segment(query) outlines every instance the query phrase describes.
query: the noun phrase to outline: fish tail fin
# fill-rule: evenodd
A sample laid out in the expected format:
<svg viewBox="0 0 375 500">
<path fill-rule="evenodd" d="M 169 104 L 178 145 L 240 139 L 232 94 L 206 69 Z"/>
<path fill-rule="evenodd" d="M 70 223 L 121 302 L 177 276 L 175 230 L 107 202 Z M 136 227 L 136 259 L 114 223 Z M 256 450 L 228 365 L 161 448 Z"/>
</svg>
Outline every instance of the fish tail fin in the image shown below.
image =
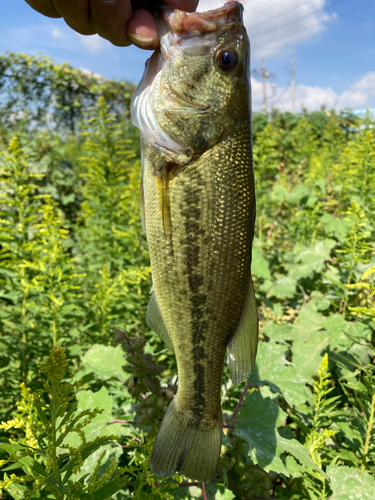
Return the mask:
<svg viewBox="0 0 375 500">
<path fill-rule="evenodd" d="M 161 425 L 151 454 L 150 468 L 152 472 L 161 477 L 172 477 L 177 471 L 187 477 L 205 483 L 210 482 L 216 475 L 221 448 L 222 432 L 222 414 L 220 409 L 220 414 L 214 426 L 202 430 L 198 424 L 193 425 L 192 419 L 181 411 L 177 411 L 176 396 L 168 408 Z"/>
</svg>

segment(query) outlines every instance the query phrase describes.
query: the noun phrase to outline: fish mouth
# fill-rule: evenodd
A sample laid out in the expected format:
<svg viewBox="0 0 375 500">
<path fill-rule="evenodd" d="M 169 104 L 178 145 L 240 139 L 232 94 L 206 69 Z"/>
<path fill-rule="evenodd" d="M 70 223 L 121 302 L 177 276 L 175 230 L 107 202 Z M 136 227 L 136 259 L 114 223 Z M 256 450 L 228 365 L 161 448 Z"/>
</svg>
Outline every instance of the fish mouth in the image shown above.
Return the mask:
<svg viewBox="0 0 375 500">
<path fill-rule="evenodd" d="M 170 31 L 176 35 L 206 33 L 223 30 L 234 23 L 243 24 L 243 8 L 242 4 L 236 1 L 226 2 L 221 8 L 201 13 L 199 12 L 188 13 L 180 10 L 174 10 L 165 7 L 161 7 L 158 13 L 158 17 L 161 21 L 159 28 L 164 31 L 167 24 Z"/>
</svg>

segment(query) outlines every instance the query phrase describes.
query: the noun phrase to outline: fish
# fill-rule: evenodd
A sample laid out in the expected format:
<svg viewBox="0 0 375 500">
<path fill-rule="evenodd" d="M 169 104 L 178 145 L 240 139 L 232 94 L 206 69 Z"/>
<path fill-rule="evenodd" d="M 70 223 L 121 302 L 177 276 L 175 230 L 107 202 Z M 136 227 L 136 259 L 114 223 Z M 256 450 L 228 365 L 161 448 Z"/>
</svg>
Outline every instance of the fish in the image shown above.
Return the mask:
<svg viewBox="0 0 375 500">
<path fill-rule="evenodd" d="M 164 416 L 153 446 L 150 462 L 151 471 L 160 477 L 171 477 L 177 472 L 189 478 L 205 483 L 212 481 L 217 471 L 221 448 L 223 419 L 221 405 L 221 383 L 226 350 L 231 379 L 237 385 L 250 374 L 255 362 L 258 338 L 258 314 L 251 274 L 251 253 L 255 220 L 255 195 L 251 137 L 250 43 L 243 22 L 243 5 L 232 1 L 215 10 L 202 13 L 191 13 L 164 7 L 159 8 L 156 18 L 162 45 L 146 63 L 144 74 L 133 98 L 131 110 L 133 122 L 140 130 L 142 175 L 140 197 L 142 226 L 147 237 L 151 265 L 152 289 L 146 316 L 147 323 L 175 353 L 178 372 L 178 389 Z"/>
</svg>

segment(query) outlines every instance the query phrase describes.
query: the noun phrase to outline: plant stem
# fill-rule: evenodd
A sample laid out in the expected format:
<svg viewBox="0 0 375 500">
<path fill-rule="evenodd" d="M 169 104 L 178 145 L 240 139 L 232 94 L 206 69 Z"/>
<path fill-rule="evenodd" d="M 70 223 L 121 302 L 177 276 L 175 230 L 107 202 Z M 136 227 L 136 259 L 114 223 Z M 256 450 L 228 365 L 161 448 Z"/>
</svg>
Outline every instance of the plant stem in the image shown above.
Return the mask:
<svg viewBox="0 0 375 500">
<path fill-rule="evenodd" d="M 363 455 L 362 460 L 361 473 L 361 477 L 363 476 L 362 475 L 365 470 L 366 462 L 371 434 L 373 423 L 375 407 L 375 392 L 372 397 L 370 413 L 367 429 L 366 438 Z"/>
<path fill-rule="evenodd" d="M 349 292 L 347 287 L 345 287 L 345 298 L 344 302 L 342 315 L 345 320 L 345 316 L 348 300 L 349 296 Z M 349 274 L 347 282 L 347 285 L 349 285 L 351 281 L 353 269 L 354 269 L 354 265 L 355 264 L 351 265 Z"/>
<path fill-rule="evenodd" d="M 51 460 L 53 472 L 56 479 L 60 486 L 61 482 L 61 478 L 59 469 L 57 465 L 56 456 L 56 447 L 57 449 L 56 440 L 56 421 L 57 417 L 56 413 L 56 395 L 57 391 L 54 382 L 52 385 L 52 398 L 53 396 L 51 407 L 52 405 L 51 412 L 51 423 L 52 441 Z"/>
<path fill-rule="evenodd" d="M 251 385 L 249 381 L 249 379 L 247 383 L 247 384 L 242 394 L 241 395 L 239 400 L 234 410 L 230 420 L 234 420 L 234 419 L 240 408 L 242 404 L 244 398 L 247 392 Z"/>
<path fill-rule="evenodd" d="M 57 333 L 56 322 L 54 318 L 52 322 L 53 339 L 53 347 L 57 347 Z"/>
<path fill-rule="evenodd" d="M 347 284 L 348 285 L 350 284 L 355 264 L 355 260 L 357 244 L 357 236 L 355 232 L 354 234 L 354 241 L 352 250 L 350 268 Z M 347 305 L 349 296 L 349 291 L 346 285 L 345 290 L 345 299 L 343 309 L 343 313 L 342 313 L 344 320 L 345 318 L 346 309 Z M 357 218 L 356 216 L 356 220 L 357 222 Z"/>
<path fill-rule="evenodd" d="M 268 241 L 271 239 L 272 233 L 273 233 L 276 221 L 281 213 L 282 213 L 283 206 L 283 202 L 281 202 L 281 204 L 277 212 L 269 229 L 267 234 L 266 241 Z"/>
<path fill-rule="evenodd" d="M 137 422 L 135 421 L 127 420 L 115 419 L 114 417 L 113 421 L 109 422 L 107 422 L 107 425 L 110 425 L 118 423 L 131 424 L 137 424 Z"/>
<path fill-rule="evenodd" d="M 201 483 L 202 495 L 203 500 L 207 500 L 206 491 L 205 492 L 205 487 L 204 483 Z"/>
<path fill-rule="evenodd" d="M 22 317 L 21 321 L 22 327 L 22 353 L 21 374 L 21 378 L 22 382 L 26 383 L 27 379 L 27 345 L 28 337 L 27 339 L 26 320 L 26 311 L 27 291 L 23 290 L 22 309 Z M 21 277 L 24 273 L 24 270 L 22 270 Z"/>
</svg>

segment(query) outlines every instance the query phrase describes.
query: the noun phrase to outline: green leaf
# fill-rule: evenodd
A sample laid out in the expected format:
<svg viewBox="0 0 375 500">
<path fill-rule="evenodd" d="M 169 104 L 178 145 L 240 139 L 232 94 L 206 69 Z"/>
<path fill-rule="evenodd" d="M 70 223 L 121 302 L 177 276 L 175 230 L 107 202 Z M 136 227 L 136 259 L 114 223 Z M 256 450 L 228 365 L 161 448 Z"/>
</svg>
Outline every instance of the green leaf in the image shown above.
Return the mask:
<svg viewBox="0 0 375 500">
<path fill-rule="evenodd" d="M 27 490 L 26 486 L 21 484 L 13 483 L 7 488 L 7 492 L 16 500 L 20 500 L 25 498 L 25 494 Z M 8 475 L 5 472 L 4 477 L 5 480 L 9 479 Z"/>
<path fill-rule="evenodd" d="M 47 473 L 46 473 L 44 465 L 41 464 L 35 460 L 33 460 L 31 467 L 32 470 L 42 476 L 47 477 Z"/>
<path fill-rule="evenodd" d="M 100 438 L 96 443 L 90 443 L 82 449 L 81 454 L 83 461 L 87 459 L 90 455 L 100 448 L 110 443 L 109 439 L 104 438 Z M 72 469 L 76 466 L 78 458 L 77 460 L 76 458 L 69 461 L 61 470 L 61 472 L 65 472 L 63 481 L 64 485 L 69 480 L 73 473 Z"/>
<path fill-rule="evenodd" d="M 112 495 L 116 493 L 122 488 L 123 488 L 123 484 L 119 481 L 115 480 L 107 483 L 96 491 L 93 496 L 93 500 L 104 500 L 111 497 Z"/>
<path fill-rule="evenodd" d="M 252 253 L 252 264 L 251 269 L 253 274 L 259 278 L 263 278 L 266 279 L 271 277 L 269 266 L 267 260 L 263 257 L 262 252 L 260 248 L 253 248 Z"/>
<path fill-rule="evenodd" d="M 104 412 L 91 419 L 89 424 L 84 429 L 87 440 L 93 439 L 99 436 L 105 436 L 111 434 L 121 435 L 122 428 L 120 424 L 108 425 L 108 422 L 113 421 L 112 413 L 113 403 L 113 397 L 108 392 L 107 388 L 103 386 L 97 393 L 90 390 L 84 391 L 80 391 L 77 395 L 78 404 L 77 411 L 82 411 L 88 409 L 98 408 Z"/>
<path fill-rule="evenodd" d="M 103 386 L 97 393 L 90 390 L 82 391 L 78 392 L 77 397 L 78 403 L 76 413 L 76 415 L 88 409 L 92 410 L 96 409 L 103 410 L 103 412 L 90 419 L 90 422 L 83 428 L 87 441 L 93 440 L 99 436 L 116 435 L 120 436 L 122 428 L 120 424 L 107 425 L 109 422 L 113 421 L 112 413 L 113 403 L 113 397 L 108 392 L 107 388 Z M 69 445 L 75 447 L 80 445 L 81 440 L 78 434 L 74 432 L 69 432 L 66 436 L 61 446 Z"/>
<path fill-rule="evenodd" d="M 353 344 L 353 340 L 350 337 L 361 339 L 370 337 L 370 330 L 359 322 L 349 322 L 344 320 L 340 314 L 331 314 L 328 318 L 317 311 L 317 305 L 312 301 L 301 308 L 298 320 L 294 323 L 291 330 L 290 337 L 293 341 L 293 346 L 292 348 L 293 356 L 292 360 L 297 369 L 299 374 L 304 378 L 308 379 L 314 376 L 323 356 L 328 348 L 332 353 L 345 351 L 345 356 L 348 351 L 366 363 L 370 352 L 368 348 L 359 346 L 358 350 Z"/>
<path fill-rule="evenodd" d="M 303 337 L 296 338 L 293 343 L 293 357 L 292 359 L 293 363 L 302 378 L 309 379 L 315 375 L 318 367 L 327 349 L 329 338 L 327 332 L 323 329 L 318 331 L 310 331 L 310 333 Z"/>
<path fill-rule="evenodd" d="M 74 402 L 69 405 L 68 409 L 65 413 L 64 416 L 58 426 L 57 429 L 58 430 L 65 425 L 65 424 L 70 418 L 72 414 L 76 411 L 77 407 L 77 403 Z"/>
<path fill-rule="evenodd" d="M 6 471 L 6 472 L 17 469 L 22 468 L 24 464 L 23 465 L 20 461 L 16 461 L 18 462 L 13 463 L 10 465 L 4 468 L 2 468 L 2 471 Z"/>
<path fill-rule="evenodd" d="M 266 297 L 275 297 L 280 299 L 284 299 L 293 298 L 295 294 L 296 290 L 297 280 L 293 279 L 286 275 L 276 274 L 276 280 L 268 292 Z"/>
<path fill-rule="evenodd" d="M 363 342 L 363 340 L 371 340 L 372 331 L 369 327 L 369 326 L 360 321 L 357 321 L 353 322 L 349 322 L 348 327 L 346 330 L 346 333 L 357 341 L 359 342 Z"/>
<path fill-rule="evenodd" d="M 47 483 L 49 483 L 53 488 L 57 490 L 60 495 L 64 496 L 64 488 L 62 484 L 58 482 L 58 481 L 54 475 L 52 473 L 47 479 Z"/>
<path fill-rule="evenodd" d="M 353 342 L 345 333 L 349 328 L 351 324 L 343 319 L 342 315 L 336 313 L 326 317 L 325 317 L 322 323 L 323 328 L 327 331 L 329 344 L 332 351 L 336 351 L 349 348 Z"/>
<path fill-rule="evenodd" d="M 334 423 L 340 430 L 342 433 L 342 437 L 350 445 L 351 449 L 355 451 L 359 451 L 362 445 L 363 437 L 361 431 L 358 427 L 357 423 L 352 421 L 350 423 L 342 421 L 338 421 Z"/>
<path fill-rule="evenodd" d="M 302 377 L 291 363 L 287 361 L 285 354 L 287 349 L 284 345 L 271 342 L 260 342 L 259 344 L 255 367 L 250 377 L 251 384 L 267 383 L 274 392 L 281 392 L 290 406 L 301 404 L 310 398 L 310 393 L 305 384 L 310 380 Z"/>
<path fill-rule="evenodd" d="M 105 380 L 113 378 L 123 381 L 127 379 L 127 375 L 121 367 L 125 365 L 124 352 L 119 344 L 115 347 L 96 344 L 82 357 L 82 361 L 88 366 L 100 377 Z"/>
<path fill-rule="evenodd" d="M 16 444 L 2 443 L 0 445 L 4 448 L 9 455 L 14 456 L 16 451 L 22 451 L 28 449 L 24 446 Z"/>
<path fill-rule="evenodd" d="M 341 220 L 334 217 L 329 213 L 324 213 L 320 220 L 324 223 L 326 233 L 335 237 L 341 242 L 344 242 L 348 234 L 350 227 L 350 222 L 345 220 Z"/>
<path fill-rule="evenodd" d="M 310 193 L 310 187 L 304 184 L 301 184 L 297 186 L 296 187 L 292 192 L 284 194 L 284 198 L 289 204 L 293 205 L 297 205 L 301 202 L 303 198 L 307 198 Z"/>
<path fill-rule="evenodd" d="M 324 321 L 324 316 L 318 312 L 315 303 L 307 303 L 301 309 L 298 320 L 293 326 L 291 332 L 291 337 L 293 341 L 293 346 L 292 350 L 293 354 L 292 361 L 298 372 L 304 379 L 309 379 L 316 374 L 317 369 L 326 350 L 328 343 L 328 333 L 321 328 Z"/>
<path fill-rule="evenodd" d="M 223 433 L 222 434 L 222 445 L 228 447 L 232 447 L 232 445 L 228 437 Z"/>
<path fill-rule="evenodd" d="M 303 476 L 305 474 L 305 470 L 296 460 L 293 456 L 289 455 L 288 454 L 285 458 L 285 464 L 287 469 L 289 473 L 292 478 L 295 478 Z"/>
<path fill-rule="evenodd" d="M 294 263 L 286 265 L 286 267 L 289 271 L 288 276 L 292 279 L 298 280 L 302 278 L 308 277 L 312 278 L 314 276 L 314 272 L 319 273 L 324 269 L 325 263 L 330 257 L 330 253 L 332 249 L 336 244 L 336 242 L 330 239 L 326 239 L 315 244 L 313 248 L 304 247 L 301 251 L 299 247 Z"/>
<path fill-rule="evenodd" d="M 239 422 L 235 426 L 235 434 L 245 440 L 249 447 L 249 454 L 255 464 L 257 464 L 265 470 L 290 475 L 280 456 L 282 452 L 287 452 L 294 456 L 298 461 L 310 471 L 324 475 L 323 471 L 317 467 L 311 458 L 306 447 L 294 439 L 287 439 L 279 434 L 277 427 L 281 426 L 288 415 L 282 410 L 269 398 L 263 398 L 259 391 L 253 391 L 251 394 L 246 396 L 244 407 L 241 409 L 237 417 Z"/>
<path fill-rule="evenodd" d="M 295 439 L 287 439 L 279 435 L 278 444 L 281 450 L 289 453 L 294 456 L 297 460 L 309 470 L 315 470 L 325 477 L 325 473 L 318 467 L 316 465 L 311 458 L 308 451 L 306 447 L 301 444 L 300 442 Z"/>
<path fill-rule="evenodd" d="M 372 347 L 371 346 L 361 345 L 355 343 L 349 348 L 348 353 L 354 356 L 359 362 L 362 366 L 364 366 L 370 363 L 374 355 L 374 352 Z"/>
<path fill-rule="evenodd" d="M 336 465 L 327 469 L 327 474 L 330 479 L 330 488 L 332 489 L 333 493 L 332 499 L 353 500 L 373 500 L 375 497 L 375 478 L 369 474 L 365 470 L 361 478 L 360 469 L 346 466 L 340 466 Z"/>
<path fill-rule="evenodd" d="M 226 489 L 222 492 L 218 489 L 215 495 L 215 500 L 231 500 L 235 499 L 235 497 L 233 493 L 230 490 Z"/>
<path fill-rule="evenodd" d="M 35 403 L 35 407 L 37 411 L 39 417 L 43 423 L 46 429 L 48 429 L 50 425 L 46 414 L 40 405 L 39 405 Z"/>
<path fill-rule="evenodd" d="M 266 470 L 272 470 L 286 474 L 288 473 L 277 452 L 277 427 L 283 423 L 287 416 L 270 398 L 263 399 L 259 391 L 253 391 L 251 394 L 246 396 L 244 407 L 240 411 L 237 418 L 239 423 L 235 425 L 235 434 L 245 440 L 249 447 L 249 453 L 254 463 Z"/>
<path fill-rule="evenodd" d="M 263 330 L 264 334 L 268 337 L 273 341 L 285 344 L 287 340 L 290 340 L 291 336 L 291 324 L 279 324 L 271 322 L 265 326 Z"/>
<path fill-rule="evenodd" d="M 118 445 L 114 443 L 110 443 L 101 446 L 96 450 L 91 453 L 86 459 L 83 464 L 80 471 L 72 475 L 70 479 L 76 481 L 80 479 L 85 476 L 87 476 L 86 482 L 90 482 L 90 477 L 93 471 L 98 464 L 98 461 L 104 452 L 99 469 L 99 478 L 105 472 L 107 468 L 110 463 L 110 459 L 114 457 L 118 461 L 122 454 L 122 448 Z"/>
</svg>

